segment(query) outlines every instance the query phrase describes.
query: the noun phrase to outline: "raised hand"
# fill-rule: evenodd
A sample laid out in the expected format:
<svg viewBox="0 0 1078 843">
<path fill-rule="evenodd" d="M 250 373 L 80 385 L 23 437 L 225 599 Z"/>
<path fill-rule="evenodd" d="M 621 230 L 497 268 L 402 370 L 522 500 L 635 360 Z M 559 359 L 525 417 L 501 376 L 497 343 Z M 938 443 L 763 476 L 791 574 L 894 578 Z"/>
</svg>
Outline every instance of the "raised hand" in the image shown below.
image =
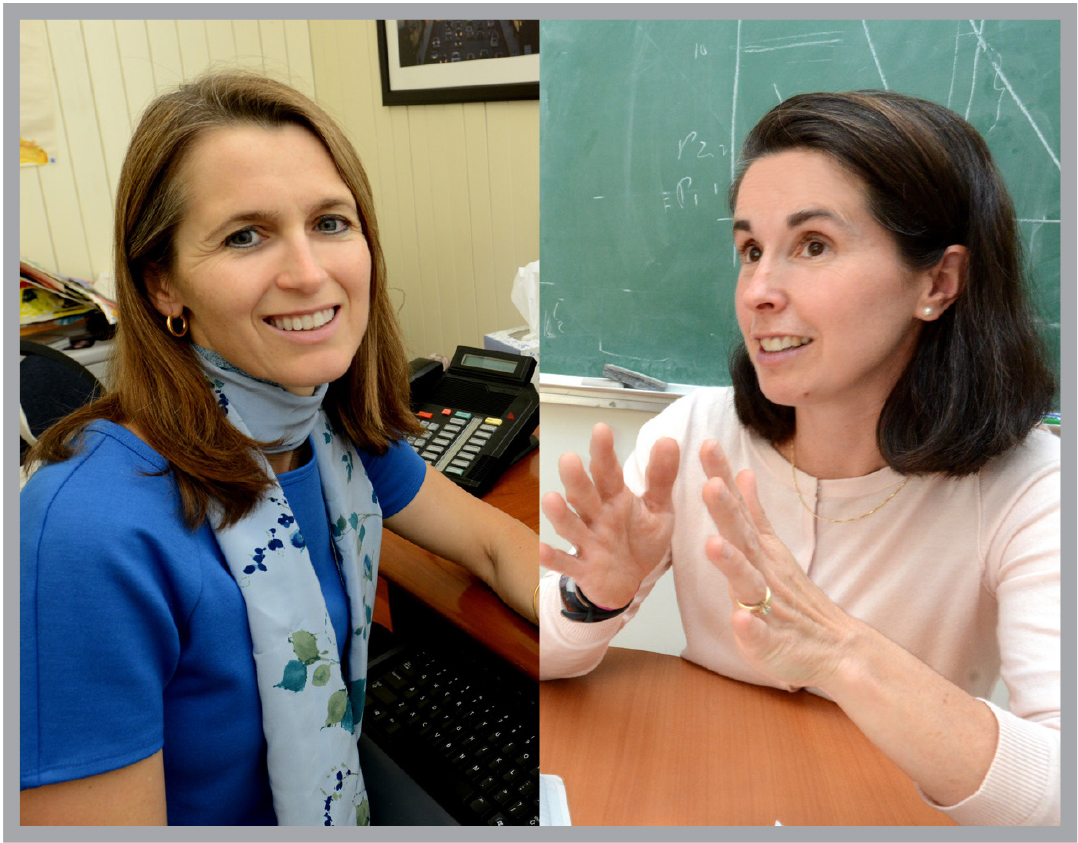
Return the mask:
<svg viewBox="0 0 1078 843">
<path fill-rule="evenodd" d="M 661 561 L 669 545 L 673 527 L 672 488 L 678 472 L 680 454 L 677 442 L 669 437 L 658 440 L 652 449 L 645 474 L 645 492 L 640 498 L 624 484 L 623 472 L 613 447 L 613 435 L 609 427 L 600 423 L 593 428 L 590 446 L 590 478 L 578 454 L 565 454 L 559 460 L 559 472 L 565 491 L 565 498 L 555 492 L 546 493 L 542 500 L 543 510 L 556 532 L 576 548 L 577 555 L 573 556 L 544 543 L 540 543 L 540 564 L 570 576 L 593 604 L 610 609 L 623 607 L 632 600 L 645 576 Z"/>
<path fill-rule="evenodd" d="M 739 649 L 750 664 L 777 680 L 795 687 L 824 686 L 842 665 L 842 660 L 848 653 L 850 636 L 858 634 L 861 626 L 837 606 L 809 579 L 774 532 L 759 501 L 753 471 L 742 471 L 735 477 L 719 444 L 711 439 L 701 447 L 700 460 L 708 479 L 703 488 L 703 501 L 719 532 L 707 540 L 704 553 L 728 579 L 731 598 L 736 602 L 731 622 Z M 765 613 L 763 604 L 770 588 Z"/>
</svg>

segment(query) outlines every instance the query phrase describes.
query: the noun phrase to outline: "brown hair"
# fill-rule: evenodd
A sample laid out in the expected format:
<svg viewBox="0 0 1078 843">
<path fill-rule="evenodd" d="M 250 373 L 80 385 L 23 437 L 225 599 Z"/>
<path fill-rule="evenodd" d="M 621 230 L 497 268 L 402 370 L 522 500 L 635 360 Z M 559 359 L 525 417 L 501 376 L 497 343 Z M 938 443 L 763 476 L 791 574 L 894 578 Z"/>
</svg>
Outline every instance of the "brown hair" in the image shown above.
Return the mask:
<svg viewBox="0 0 1078 843">
<path fill-rule="evenodd" d="M 132 138 L 120 176 L 115 216 L 114 255 L 119 323 L 111 374 L 114 390 L 48 429 L 29 455 L 29 460 L 58 461 L 71 457 L 76 435 L 94 418 L 132 424 L 144 440 L 167 460 L 181 492 L 183 517 L 192 529 L 205 521 L 212 501 L 220 505 L 224 525 L 243 518 L 272 484 L 250 452 L 261 445 L 238 432 L 221 413 L 188 341 L 170 337 L 146 287 L 147 273 L 167 274 L 173 262 L 173 236 L 185 212 L 185 197 L 180 172 L 187 153 L 204 133 L 216 128 L 250 125 L 272 128 L 292 123 L 306 128 L 321 141 L 353 195 L 371 256 L 370 309 L 367 330 L 346 374 L 330 384 L 323 405 L 335 427 L 345 433 L 357 447 L 384 453 L 393 439 L 418 428 L 409 406 L 408 364 L 398 324 L 389 299 L 370 183 L 355 151 L 340 128 L 321 107 L 293 88 L 265 77 L 240 72 L 211 74 L 187 83 L 151 102 Z"/>
<path fill-rule="evenodd" d="M 865 91 L 848 93 L 813 93 L 791 97 L 766 114 L 747 137 L 729 197 L 733 210 L 744 173 L 758 158 L 796 148 L 825 153 L 863 184 L 870 213 L 893 237 L 901 256 L 911 269 L 923 270 L 936 265 L 949 245 L 965 245 L 969 254 L 966 283 L 960 296 L 938 319 L 924 324 L 912 359 L 885 402 L 876 430 L 880 452 L 894 470 L 907 474 L 942 472 L 959 477 L 979 470 L 988 460 L 1015 447 L 1051 407 L 1056 386 L 1031 316 L 1023 274 L 1022 249 L 1012 202 L 983 139 L 971 125 L 948 109 L 931 102 L 891 92 Z M 795 426 L 794 408 L 773 404 L 762 393 L 743 341 L 731 355 L 730 370 L 735 390 L 735 405 L 741 422 L 776 445 L 792 438 Z"/>
</svg>

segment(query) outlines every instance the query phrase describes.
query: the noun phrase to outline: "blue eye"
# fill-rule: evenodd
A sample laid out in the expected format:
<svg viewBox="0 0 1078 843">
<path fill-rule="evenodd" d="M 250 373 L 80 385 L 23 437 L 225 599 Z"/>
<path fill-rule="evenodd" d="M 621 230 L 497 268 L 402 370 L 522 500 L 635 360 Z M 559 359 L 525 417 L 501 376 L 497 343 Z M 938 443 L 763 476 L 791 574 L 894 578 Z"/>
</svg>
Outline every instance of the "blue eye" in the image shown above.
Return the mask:
<svg viewBox="0 0 1078 843">
<path fill-rule="evenodd" d="M 351 226 L 349 222 L 344 218 L 339 216 L 327 216 L 319 219 L 316 224 L 316 227 L 319 231 L 330 234 L 338 234 L 348 230 Z"/>
<path fill-rule="evenodd" d="M 226 238 L 225 242 L 229 247 L 241 249 L 248 249 L 258 245 L 262 239 L 255 227 L 251 226 L 240 230 L 231 234 Z"/>
</svg>

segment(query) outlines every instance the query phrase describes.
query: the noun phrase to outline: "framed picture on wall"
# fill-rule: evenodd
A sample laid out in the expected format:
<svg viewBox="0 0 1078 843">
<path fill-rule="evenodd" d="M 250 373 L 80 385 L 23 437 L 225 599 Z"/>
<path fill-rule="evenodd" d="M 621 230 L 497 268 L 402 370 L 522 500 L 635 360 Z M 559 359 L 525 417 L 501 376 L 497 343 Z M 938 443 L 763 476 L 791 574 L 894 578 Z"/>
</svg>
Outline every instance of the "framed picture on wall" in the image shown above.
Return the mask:
<svg viewBox="0 0 1078 843">
<path fill-rule="evenodd" d="M 501 100 L 537 99 L 539 94 L 539 20 L 385 20 L 377 22 L 383 105 L 404 105 Z"/>
</svg>

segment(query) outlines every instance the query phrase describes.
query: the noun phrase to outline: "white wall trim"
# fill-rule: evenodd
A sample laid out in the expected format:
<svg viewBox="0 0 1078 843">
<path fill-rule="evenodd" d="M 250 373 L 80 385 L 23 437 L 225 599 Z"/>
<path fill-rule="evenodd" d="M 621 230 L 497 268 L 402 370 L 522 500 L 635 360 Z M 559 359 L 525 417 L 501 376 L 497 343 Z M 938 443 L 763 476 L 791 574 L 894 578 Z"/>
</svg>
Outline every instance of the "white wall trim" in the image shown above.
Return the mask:
<svg viewBox="0 0 1078 843">
<path fill-rule="evenodd" d="M 538 389 L 541 404 L 565 404 L 606 409 L 626 409 L 657 413 L 676 400 L 694 389 L 692 385 L 670 384 L 666 391 L 658 391 L 628 388 L 616 381 L 604 378 L 583 378 L 541 372 Z"/>
</svg>

